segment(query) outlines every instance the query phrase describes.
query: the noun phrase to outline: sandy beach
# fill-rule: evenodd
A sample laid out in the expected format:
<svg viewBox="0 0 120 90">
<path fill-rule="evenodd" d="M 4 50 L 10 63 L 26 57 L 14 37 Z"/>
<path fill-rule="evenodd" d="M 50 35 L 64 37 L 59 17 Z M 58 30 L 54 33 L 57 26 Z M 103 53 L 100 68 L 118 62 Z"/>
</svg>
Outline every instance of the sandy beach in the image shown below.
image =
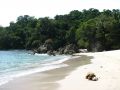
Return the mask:
<svg viewBox="0 0 120 90">
<path fill-rule="evenodd" d="M 120 90 L 120 50 L 115 50 L 117 51 L 100 52 L 96 53 L 91 53 L 75 54 L 78 55 L 83 55 L 92 56 L 95 58 L 91 59 L 91 64 L 82 66 L 83 67 L 79 67 L 71 73 L 64 79 L 60 81 L 59 80 L 60 88 L 57 90 Z M 87 72 L 93 72 L 97 75 L 98 79 L 98 81 L 90 81 L 86 79 L 85 78 L 85 74 L 86 76 Z"/>
<path fill-rule="evenodd" d="M 82 66 L 86 64 L 90 64 L 90 58 L 93 58 L 91 57 L 88 56 L 88 57 L 84 55 L 81 56 L 75 56 L 69 60 L 64 62 L 65 63 L 62 63 L 67 65 L 67 67 L 58 68 L 53 70 L 46 71 L 41 73 L 37 73 L 25 76 L 19 78 L 15 78 L 15 79 L 1 86 L 0 85 L 0 90 L 56 90 L 58 89 L 60 85 L 57 82 L 57 81 L 62 80 L 67 76 L 73 71 L 80 66 Z"/>
<path fill-rule="evenodd" d="M 116 50 L 114 51 L 91 53 L 77 53 L 73 58 L 69 60 L 64 62 L 64 64 L 69 65 L 66 67 L 60 68 L 44 72 L 40 73 L 38 73 L 22 77 L 16 79 L 11 81 L 8 83 L 1 86 L 0 85 L 0 90 L 120 90 L 120 84 L 119 86 L 120 80 L 120 50 Z M 94 72 L 98 78 L 98 81 L 90 81 L 86 79 L 85 78 L 85 77 L 88 72 Z"/>
</svg>

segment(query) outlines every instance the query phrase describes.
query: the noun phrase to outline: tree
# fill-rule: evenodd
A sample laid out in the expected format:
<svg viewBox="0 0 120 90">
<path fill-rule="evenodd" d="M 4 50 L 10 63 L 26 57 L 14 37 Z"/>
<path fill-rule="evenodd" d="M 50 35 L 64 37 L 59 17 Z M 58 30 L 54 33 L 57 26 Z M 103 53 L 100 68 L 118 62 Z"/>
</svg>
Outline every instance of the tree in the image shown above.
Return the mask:
<svg viewBox="0 0 120 90">
<path fill-rule="evenodd" d="M 31 49 L 38 48 L 39 46 L 44 44 L 44 42 L 50 39 L 53 41 L 52 44 L 54 50 L 56 50 L 69 44 L 76 44 L 80 47 L 78 48 L 86 48 L 91 51 L 99 51 L 106 50 L 119 49 L 120 47 L 120 41 L 119 43 L 120 35 L 120 11 L 119 9 L 107 10 L 103 10 L 101 13 L 99 10 L 92 8 L 91 8 L 87 10 L 85 9 L 82 11 L 74 10 L 67 14 L 63 15 L 56 15 L 54 19 L 48 18 L 50 17 L 38 18 L 38 19 L 32 16 L 27 15 L 21 16 L 18 17 L 16 21 L 17 22 L 10 22 L 10 26 L 6 27 L 4 27 L 0 26 L 0 49 Z"/>
</svg>

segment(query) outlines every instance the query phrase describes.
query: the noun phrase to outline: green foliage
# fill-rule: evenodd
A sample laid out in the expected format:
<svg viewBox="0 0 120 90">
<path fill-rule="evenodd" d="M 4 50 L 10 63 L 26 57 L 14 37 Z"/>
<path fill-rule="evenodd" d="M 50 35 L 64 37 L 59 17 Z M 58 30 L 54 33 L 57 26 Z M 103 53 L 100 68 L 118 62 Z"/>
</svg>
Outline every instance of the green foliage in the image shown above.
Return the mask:
<svg viewBox="0 0 120 90">
<path fill-rule="evenodd" d="M 35 17 L 27 16 L 29 15 L 19 16 L 17 19 L 16 23 L 12 22 L 11 21 L 10 26 L 6 27 L 4 27 L 0 26 L 0 49 L 32 49 L 37 48 L 41 45 L 45 43 L 51 44 L 53 49 L 57 49 L 66 45 L 71 44 L 75 44 L 79 46 L 79 48 L 86 48 L 90 51 L 98 51 L 116 49 L 120 49 L 120 41 L 119 43 L 120 35 L 120 10 L 116 9 L 110 10 L 103 10 L 101 13 L 99 10 L 92 8 L 91 8 L 89 10 L 83 9 L 85 10 L 81 11 L 76 10 L 72 11 L 68 14 L 62 15 L 56 15 L 54 19 L 51 19 L 47 17 L 43 18 L 36 19 Z"/>
<path fill-rule="evenodd" d="M 87 48 L 89 49 L 87 50 L 94 51 L 99 51 L 106 50 L 115 49 L 119 49 L 120 47 L 119 42 L 115 40 L 119 40 L 117 39 L 120 38 L 120 36 L 118 34 L 120 34 L 119 28 L 118 28 L 120 24 L 115 19 L 114 17 L 108 16 L 108 14 L 106 15 L 101 14 L 101 15 L 95 18 L 94 18 L 82 23 L 82 25 L 78 28 L 76 36 L 79 42 L 79 44 L 82 39 L 82 45 L 81 44 L 78 45 L 82 46 L 87 42 L 88 44 Z M 116 37 L 117 34 L 117 37 L 118 38 L 114 39 Z M 115 45 L 116 47 L 112 47 Z M 113 36 L 111 35 L 116 35 L 114 36 Z M 115 33 L 116 32 L 118 33 Z M 116 45 L 115 44 L 116 42 Z"/>
</svg>

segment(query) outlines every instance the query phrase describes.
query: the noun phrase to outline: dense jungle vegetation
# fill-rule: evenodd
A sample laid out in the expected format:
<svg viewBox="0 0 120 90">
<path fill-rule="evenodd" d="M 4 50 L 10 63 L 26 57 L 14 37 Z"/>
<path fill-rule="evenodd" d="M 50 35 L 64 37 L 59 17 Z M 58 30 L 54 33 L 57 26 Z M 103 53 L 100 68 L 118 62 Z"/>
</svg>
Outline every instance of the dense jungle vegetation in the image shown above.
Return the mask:
<svg viewBox="0 0 120 90">
<path fill-rule="evenodd" d="M 0 26 L 0 49 L 2 50 L 15 49 L 32 49 L 37 48 L 41 45 L 47 40 L 52 40 L 53 45 L 55 50 L 66 45 L 70 44 L 74 44 L 78 46 L 80 48 L 86 48 L 90 51 L 100 51 L 107 50 L 120 49 L 120 10 L 118 9 L 108 10 L 104 10 L 100 12 L 98 9 L 91 8 L 88 10 L 85 9 L 81 11 L 76 10 L 72 11 L 68 14 L 62 15 L 57 15 L 52 19 L 48 17 L 41 18 L 37 18 L 28 15 L 20 16 L 17 18 L 16 22 L 10 22 L 10 25 L 6 27 L 4 27 Z"/>
</svg>

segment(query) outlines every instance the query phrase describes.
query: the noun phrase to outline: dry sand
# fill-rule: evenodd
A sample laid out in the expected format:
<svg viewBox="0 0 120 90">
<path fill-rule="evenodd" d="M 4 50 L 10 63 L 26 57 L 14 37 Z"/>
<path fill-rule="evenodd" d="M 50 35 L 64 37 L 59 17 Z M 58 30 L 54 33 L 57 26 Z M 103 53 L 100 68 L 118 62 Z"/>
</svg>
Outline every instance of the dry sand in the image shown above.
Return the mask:
<svg viewBox="0 0 120 90">
<path fill-rule="evenodd" d="M 68 75 L 65 79 L 59 81 L 57 82 L 61 85 L 60 86 L 57 90 L 120 90 L 120 50 L 116 50 L 114 51 L 103 52 L 93 53 L 89 53 L 75 54 L 78 55 L 83 55 L 92 56 L 95 58 L 91 59 L 91 61 L 92 63 L 88 65 L 85 65 L 81 67 L 79 67 Z M 86 79 L 85 78 L 85 77 L 88 72 L 94 72 L 97 76 L 100 79 L 97 81 L 90 81 Z"/>
</svg>

